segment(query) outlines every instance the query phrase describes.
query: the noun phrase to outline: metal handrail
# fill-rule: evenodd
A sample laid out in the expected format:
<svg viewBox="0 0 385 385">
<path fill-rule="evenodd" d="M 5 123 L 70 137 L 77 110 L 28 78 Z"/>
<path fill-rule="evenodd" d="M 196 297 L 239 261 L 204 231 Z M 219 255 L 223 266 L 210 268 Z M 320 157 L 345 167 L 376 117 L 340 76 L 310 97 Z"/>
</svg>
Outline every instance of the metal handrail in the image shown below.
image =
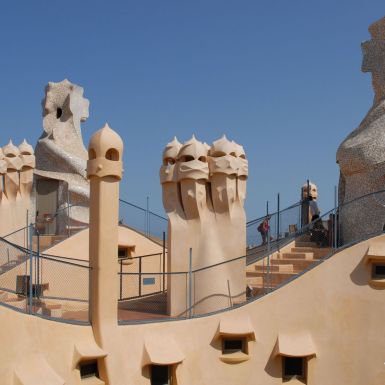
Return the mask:
<svg viewBox="0 0 385 385">
<path fill-rule="evenodd" d="M 196 318 L 223 312 L 233 308 L 243 306 L 260 298 L 296 279 L 342 250 L 377 235 L 383 234 L 383 231 L 378 230 L 364 235 L 344 244 L 338 244 L 333 242 L 333 248 L 329 253 L 301 272 L 294 275 L 290 278 L 279 284 L 274 287 L 268 287 L 268 290 L 257 296 L 248 299 L 241 303 L 232 305 L 218 310 L 199 315 L 189 315 Z M 292 234 L 286 238 L 288 242 L 294 241 L 299 238 L 305 233 L 313 230 L 317 221 L 321 221 L 331 214 L 335 215 L 336 224 L 338 224 L 338 215 L 348 206 L 368 197 L 376 197 L 378 194 L 385 193 L 384 189 L 355 198 L 327 212 L 320 218 L 303 227 L 292 236 Z M 72 258 L 51 256 L 42 254 L 36 251 L 15 244 L 0 236 L 0 241 L 11 247 L 22 252 L 30 257 L 32 263 L 32 258 L 47 260 L 72 266 L 90 269 L 90 267 L 71 262 Z M 214 264 L 193 270 L 191 267 L 189 271 L 182 271 L 169 273 L 161 272 L 141 272 L 137 273 L 131 272 L 119 272 L 120 275 L 134 276 L 135 275 L 143 276 L 150 275 L 166 275 L 168 276 L 180 274 L 186 275 L 195 273 L 239 260 L 249 256 L 245 256 L 237 257 L 230 260 Z M 270 247 L 252 262 L 252 263 L 269 257 L 273 251 Z M 141 260 L 143 258 L 154 256 L 160 256 L 164 253 L 153 253 L 135 257 L 133 258 Z M 141 320 L 140 323 L 150 322 L 154 322 L 154 320 Z M 31 299 L 34 294 L 32 289 L 29 290 Z M 170 317 L 167 321 L 180 318 Z M 334 225 L 333 229 L 335 232 L 338 226 Z M 19 310 L 9 305 L 13 310 Z M 61 262 L 60 258 L 67 259 Z M 29 305 L 32 309 L 32 300 Z M 129 323 L 138 323 L 137 320 Z M 30 263 L 31 270 L 33 264 Z M 52 320 L 56 317 L 50 317 Z M 6 303 L 1 305 L 7 306 Z M 8 287 L 4 289 L 10 290 Z M 295 205 L 290 206 L 295 208 Z M 165 288 L 163 283 L 163 290 Z"/>
<path fill-rule="evenodd" d="M 135 208 L 140 210 L 144 212 L 148 212 L 148 213 L 157 217 L 163 220 L 167 221 L 168 219 L 162 216 L 144 208 L 129 202 L 125 200 L 120 198 L 119 200 L 120 202 L 128 205 Z"/>
<path fill-rule="evenodd" d="M 385 193 L 385 188 L 384 190 L 380 190 L 373 193 L 369 193 L 351 200 L 339 206 L 335 209 L 332 209 L 326 212 L 322 217 L 334 213 L 335 210 L 340 211 L 343 207 L 361 199 L 381 193 Z M 290 241 L 295 240 L 298 236 L 302 236 L 304 232 L 308 231 L 319 219 L 315 220 L 315 221 L 308 224 L 302 228 L 292 237 L 288 237 Z M 242 256 L 233 258 L 233 259 L 222 262 L 204 267 L 193 271 L 194 272 L 207 269 L 220 265 L 234 261 L 240 259 L 245 258 L 249 255 L 244 255 Z M 155 253 L 132 257 L 125 257 L 117 259 L 120 261 L 131 259 L 137 259 L 154 256 L 161 255 L 164 253 L 160 252 L 159 253 Z M 30 253 L 31 251 L 21 246 L 15 244 L 5 239 L 5 237 L 0 237 L 0 241 L 3 241 L 8 244 L 26 253 Z M 57 256 L 41 253 L 39 253 L 40 256 L 44 256 L 50 258 L 55 258 L 72 260 L 83 261 L 79 259 L 67 257 Z M 258 260 L 267 257 L 267 252 L 261 256 Z M 299 204 L 296 204 L 288 207 L 287 209 L 295 207 Z M 37 255 L 37 252 L 33 251 L 31 252 L 35 255 Z M 339 247 L 335 248 L 339 250 Z M 139 207 L 134 205 L 132 206 Z"/>
<path fill-rule="evenodd" d="M 293 208 L 298 207 L 302 204 L 302 201 L 299 201 L 289 206 L 284 209 L 270 213 L 264 215 L 260 217 L 246 222 L 246 227 L 248 227 L 265 219 L 267 216 L 270 217 L 274 216 L 278 214 L 282 214 L 284 212 Z"/>
</svg>

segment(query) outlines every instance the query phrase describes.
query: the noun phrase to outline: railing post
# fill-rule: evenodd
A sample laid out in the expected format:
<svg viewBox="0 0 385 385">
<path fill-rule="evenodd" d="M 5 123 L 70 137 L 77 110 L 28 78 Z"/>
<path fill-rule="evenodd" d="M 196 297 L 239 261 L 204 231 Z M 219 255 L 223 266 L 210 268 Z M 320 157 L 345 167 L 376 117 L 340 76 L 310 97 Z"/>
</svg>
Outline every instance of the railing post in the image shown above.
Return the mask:
<svg viewBox="0 0 385 385">
<path fill-rule="evenodd" d="M 333 237 L 333 245 L 336 250 L 338 248 L 337 241 L 337 224 L 338 226 L 337 219 L 337 186 L 335 186 L 334 189 L 334 215 L 333 228 L 334 232 Z"/>
<path fill-rule="evenodd" d="M 302 209 L 302 197 L 298 206 L 298 225 L 297 230 L 299 233 L 302 227 L 302 219 L 301 215 Z"/>
<path fill-rule="evenodd" d="M 278 193 L 277 196 L 277 236 L 276 234 L 277 246 L 279 252 L 279 247 L 280 229 L 280 193 Z"/>
<path fill-rule="evenodd" d="M 70 235 L 70 211 L 71 213 L 70 204 L 69 193 L 68 188 L 68 184 L 67 187 L 67 222 L 67 235 L 69 239 Z"/>
<path fill-rule="evenodd" d="M 36 290 L 40 298 L 40 291 L 39 284 L 41 283 L 40 278 L 40 235 L 38 229 L 37 231 L 37 268 L 35 272 L 37 283 Z"/>
<path fill-rule="evenodd" d="M 29 230 L 30 256 L 30 265 L 29 274 L 30 272 L 29 279 L 29 289 L 27 290 L 28 296 L 29 309 L 29 313 L 32 314 L 32 287 L 33 289 L 32 283 L 33 263 L 33 241 L 32 222 L 29 226 Z"/>
<path fill-rule="evenodd" d="M 122 260 L 118 261 L 120 262 L 120 300 L 122 300 L 122 276 L 123 270 L 122 265 L 123 267 Z"/>
<path fill-rule="evenodd" d="M 190 248 L 189 251 L 189 272 L 188 293 L 188 313 L 190 319 L 192 315 L 192 248 Z"/>
<path fill-rule="evenodd" d="M 146 235 L 149 236 L 149 198 L 147 195 L 146 204 Z"/>
<path fill-rule="evenodd" d="M 166 240 L 165 236 L 165 232 L 163 230 L 163 251 L 162 249 L 163 255 L 163 292 L 165 292 L 165 270 L 166 266 L 165 255 L 166 254 L 165 251 L 166 246 L 165 245 Z"/>
<path fill-rule="evenodd" d="M 271 232 L 270 231 L 270 227 L 269 220 L 268 220 L 267 243 L 267 277 L 268 285 L 267 290 L 270 291 L 271 282 L 270 269 L 270 253 L 271 249 L 270 240 L 270 236 Z"/>
<path fill-rule="evenodd" d="M 28 231 L 24 230 L 24 247 L 28 249 Z M 28 229 L 29 219 L 29 211 L 27 208 L 26 213 L 26 229 Z"/>
<path fill-rule="evenodd" d="M 139 260 L 139 283 L 138 281 L 139 285 L 139 297 L 141 296 L 142 288 L 141 290 L 142 274 L 142 257 L 140 257 Z"/>
</svg>

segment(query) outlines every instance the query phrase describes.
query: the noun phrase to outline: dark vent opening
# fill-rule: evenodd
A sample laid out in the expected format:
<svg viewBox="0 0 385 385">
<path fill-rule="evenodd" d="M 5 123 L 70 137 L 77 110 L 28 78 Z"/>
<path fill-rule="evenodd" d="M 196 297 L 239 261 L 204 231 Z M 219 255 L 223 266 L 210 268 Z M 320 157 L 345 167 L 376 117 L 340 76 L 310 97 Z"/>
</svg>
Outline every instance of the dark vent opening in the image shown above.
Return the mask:
<svg viewBox="0 0 385 385">
<path fill-rule="evenodd" d="M 283 357 L 284 378 L 285 377 L 291 377 L 295 376 L 303 378 L 305 373 L 304 367 L 305 365 L 304 360 L 306 360 L 302 357 Z"/>
<path fill-rule="evenodd" d="M 385 265 L 374 265 L 373 268 L 373 272 L 375 277 L 385 277 Z"/>
<path fill-rule="evenodd" d="M 80 370 L 80 374 L 81 378 L 95 377 L 99 378 L 98 365 L 96 360 L 92 361 L 90 361 L 81 363 L 79 364 Z"/>
<path fill-rule="evenodd" d="M 107 160 L 115 161 L 119 161 L 119 153 L 116 149 L 112 148 L 107 151 L 105 156 Z"/>
<path fill-rule="evenodd" d="M 186 156 L 182 156 L 180 159 L 181 162 L 186 162 L 193 161 L 194 159 L 194 157 L 190 155 L 184 155 Z"/>
<path fill-rule="evenodd" d="M 152 365 L 151 368 L 151 385 L 170 385 L 171 383 L 171 367 L 167 365 Z"/>
<path fill-rule="evenodd" d="M 127 248 L 119 247 L 118 250 L 118 258 L 126 258 L 128 256 L 128 252 Z"/>
<path fill-rule="evenodd" d="M 59 119 L 62 115 L 63 112 L 61 108 L 57 108 L 56 114 L 56 118 Z"/>
<path fill-rule="evenodd" d="M 243 339 L 224 339 L 223 342 L 223 354 L 226 354 L 238 352 L 243 352 L 245 344 Z"/>
</svg>

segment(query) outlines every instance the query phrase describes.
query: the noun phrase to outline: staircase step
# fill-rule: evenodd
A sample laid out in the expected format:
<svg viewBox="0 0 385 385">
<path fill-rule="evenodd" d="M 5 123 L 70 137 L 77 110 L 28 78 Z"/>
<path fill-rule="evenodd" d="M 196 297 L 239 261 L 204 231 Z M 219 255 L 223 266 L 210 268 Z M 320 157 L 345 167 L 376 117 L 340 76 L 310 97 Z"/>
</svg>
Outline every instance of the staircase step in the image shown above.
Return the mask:
<svg viewBox="0 0 385 385">
<path fill-rule="evenodd" d="M 324 248 L 316 247 L 293 247 L 291 250 L 291 252 L 313 252 L 315 257 L 318 258 L 322 258 L 322 257 L 327 255 L 331 252 L 332 248 L 328 247 L 322 247 Z"/>
<path fill-rule="evenodd" d="M 291 278 L 296 275 L 297 275 L 297 273 L 291 272 L 292 273 L 286 272 L 271 272 L 268 274 L 265 272 L 256 272 L 252 273 L 248 273 L 248 279 L 252 277 L 259 278 L 257 277 L 262 277 L 263 281 L 266 287 L 266 284 L 279 284 Z"/>
<path fill-rule="evenodd" d="M 288 259 L 271 259 L 270 262 L 272 266 L 272 267 L 276 265 L 289 265 L 293 266 L 293 271 L 298 273 L 302 271 L 312 265 L 315 261 L 314 259 L 310 260 L 304 259 L 296 259 L 290 258 Z"/>
<path fill-rule="evenodd" d="M 254 272 L 256 270 L 256 266 L 258 265 L 253 264 L 246 267 L 246 275 L 250 272 Z"/>
<path fill-rule="evenodd" d="M 298 247 L 307 247 L 318 248 L 318 246 L 315 242 L 307 241 L 302 241 L 296 240 L 295 242 L 295 246 Z"/>
<path fill-rule="evenodd" d="M 301 253 L 308 252 L 314 252 L 314 250 L 318 250 L 317 246 L 316 248 L 312 247 L 300 247 L 296 246 L 291 248 L 291 252 L 297 252 Z"/>
<path fill-rule="evenodd" d="M 247 277 L 247 285 L 252 286 L 264 285 L 263 284 L 263 277 Z"/>
<path fill-rule="evenodd" d="M 314 253 L 312 252 L 298 253 L 300 252 L 286 252 L 288 253 L 284 253 L 280 254 L 280 257 L 284 259 L 303 259 L 310 260 L 314 259 Z"/>
<path fill-rule="evenodd" d="M 307 233 L 303 234 L 297 237 L 297 240 L 300 241 L 305 241 L 310 242 L 311 235 L 309 234 L 311 233 Z"/>
<path fill-rule="evenodd" d="M 277 263 L 275 264 L 271 264 L 272 260 L 270 260 L 270 266 L 269 268 L 271 272 L 292 272 L 294 271 L 293 264 L 288 264 L 290 263 L 281 264 Z M 265 264 L 266 265 L 255 265 L 254 268 L 255 271 L 264 272 L 266 272 L 268 268 L 269 267 Z M 274 261 L 278 261 L 280 260 L 276 260 Z"/>
<path fill-rule="evenodd" d="M 315 252 L 314 252 L 317 257 L 318 258 L 322 258 L 327 255 L 331 253 L 332 249 L 333 248 L 327 247 L 325 248 L 320 248 L 315 250 Z"/>
</svg>

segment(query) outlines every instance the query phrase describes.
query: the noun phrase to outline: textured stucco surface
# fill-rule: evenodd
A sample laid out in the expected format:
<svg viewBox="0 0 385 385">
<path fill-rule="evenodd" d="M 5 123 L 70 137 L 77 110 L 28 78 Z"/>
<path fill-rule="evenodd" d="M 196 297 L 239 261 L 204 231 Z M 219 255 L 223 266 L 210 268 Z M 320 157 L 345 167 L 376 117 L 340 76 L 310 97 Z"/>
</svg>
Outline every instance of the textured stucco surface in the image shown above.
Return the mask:
<svg viewBox="0 0 385 385">
<path fill-rule="evenodd" d="M 169 220 L 168 259 L 168 271 L 173 272 L 189 271 L 189 258 L 190 248 L 192 253 L 191 264 L 193 270 L 221 263 L 244 256 L 246 252 L 246 218 L 244 208 L 244 201 L 246 197 L 246 184 L 248 173 L 248 162 L 242 146 L 223 137 L 209 145 L 199 141 L 194 136 L 182 145 L 175 139 L 166 146 L 163 153 L 160 173 L 163 195 L 163 204 Z M 194 315 L 216 310 L 228 305 L 232 301 L 239 301 L 245 298 L 245 258 L 226 264 L 194 274 L 192 306 Z M 173 315 L 182 315 L 186 310 L 186 281 L 183 275 L 172 275 L 168 281 L 168 312 Z"/>
<path fill-rule="evenodd" d="M 87 151 L 83 143 L 81 128 L 81 123 L 88 118 L 89 101 L 83 97 L 83 88 L 70 82 L 66 79 L 59 83 L 49 82 L 46 88 L 43 103 L 43 132 L 37 143 L 35 150 L 36 156 L 36 165 L 35 176 L 59 180 L 58 203 L 58 208 L 64 208 L 69 204 L 79 204 L 86 207 L 78 207 L 71 210 L 69 219 L 72 226 L 76 226 L 88 222 L 89 183 L 86 176 L 86 164 L 88 157 Z M 66 215 L 65 210 L 62 215 Z"/>
<path fill-rule="evenodd" d="M 385 189 L 385 73 L 385 17 L 373 24 L 369 28 L 372 39 L 362 44 L 363 57 L 362 72 L 371 72 L 373 88 L 375 93 L 373 105 L 361 123 L 341 144 L 337 152 L 337 162 L 340 167 L 339 198 L 339 204 L 345 204 L 340 214 L 342 237 L 343 242 L 348 242 L 368 234 L 381 231 L 385 224 L 385 193 L 363 199 L 359 202 L 350 204 L 347 203 L 363 195 Z"/>
<path fill-rule="evenodd" d="M 302 341 L 304 335 L 310 336 L 317 355 L 308 361 L 308 384 L 315 385 L 335 384 L 368 385 L 382 385 L 385 380 L 384 360 L 385 354 L 384 337 L 385 302 L 384 291 L 369 287 L 370 267 L 364 262 L 366 253 L 373 241 L 384 243 L 385 237 L 381 236 L 342 251 L 309 272 L 283 287 L 260 299 L 240 308 L 207 317 L 181 321 L 121 326 L 110 325 L 114 330 L 113 342 L 106 351 L 116 373 L 110 385 L 150 384 L 145 351 L 146 341 L 162 336 L 159 340 L 171 339 L 184 360 L 176 367 L 177 384 L 201 384 L 249 385 L 259 383 L 270 385 L 282 384 L 280 358 L 276 354 L 277 339 L 283 335 L 295 342 L 292 349 L 298 350 L 298 341 Z M 80 385 L 79 373 L 73 366 L 76 344 L 81 343 L 94 347 L 91 327 L 70 325 L 45 320 L 0 307 L 0 335 L 3 346 L 13 347 L 0 350 L 0 376 L 3 385 L 13 385 L 13 370 L 17 363 L 32 359 L 37 355 L 42 355 L 54 371 L 69 385 Z M 234 365 L 221 361 L 221 343 L 218 337 L 221 321 L 225 319 L 242 324 L 246 320 L 255 331 L 255 341 L 249 341 L 249 360 Z M 292 348 L 286 344 L 286 349 Z"/>
</svg>

